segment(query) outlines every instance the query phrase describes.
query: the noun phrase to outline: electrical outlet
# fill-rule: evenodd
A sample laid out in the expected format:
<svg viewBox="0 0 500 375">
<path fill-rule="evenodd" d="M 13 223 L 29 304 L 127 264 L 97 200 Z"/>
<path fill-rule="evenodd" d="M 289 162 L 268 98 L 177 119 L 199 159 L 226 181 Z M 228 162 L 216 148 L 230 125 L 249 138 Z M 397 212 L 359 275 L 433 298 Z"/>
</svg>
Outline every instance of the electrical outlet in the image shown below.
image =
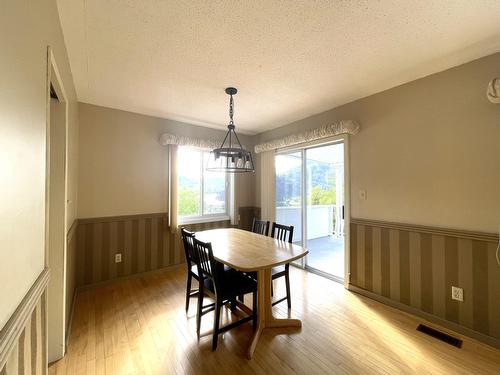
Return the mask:
<svg viewBox="0 0 500 375">
<path fill-rule="evenodd" d="M 452 286 L 452 299 L 455 300 L 462 302 L 463 302 L 463 289 L 458 287 Z"/>
<path fill-rule="evenodd" d="M 122 255 L 121 253 L 117 253 L 116 255 L 115 253 L 115 263 L 119 263 L 122 262 Z"/>
</svg>

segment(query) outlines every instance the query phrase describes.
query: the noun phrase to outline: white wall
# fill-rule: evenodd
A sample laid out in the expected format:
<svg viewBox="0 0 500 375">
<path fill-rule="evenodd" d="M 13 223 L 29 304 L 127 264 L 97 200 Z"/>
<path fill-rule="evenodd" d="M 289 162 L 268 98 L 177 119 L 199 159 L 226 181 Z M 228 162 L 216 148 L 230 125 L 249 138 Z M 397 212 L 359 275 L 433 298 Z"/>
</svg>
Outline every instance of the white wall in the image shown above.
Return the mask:
<svg viewBox="0 0 500 375">
<path fill-rule="evenodd" d="M 47 45 L 52 46 L 70 102 L 70 146 L 74 144 L 78 134 L 76 98 L 55 1 L 4 0 L 1 4 L 0 19 L 0 69 L 1 73 L 0 98 L 0 278 L 0 329 L 5 324 L 44 267 L 45 207 L 46 126 L 46 113 Z M 76 185 L 74 169 L 77 154 L 74 148 L 71 152 L 68 168 L 71 176 L 69 186 L 72 201 L 76 203 Z M 70 219 L 76 217 L 76 205 L 70 208 Z"/>
<path fill-rule="evenodd" d="M 164 119 L 113 109 L 80 103 L 79 168 L 79 202 L 78 213 L 81 218 L 112 216 L 162 212 L 167 212 L 168 184 L 168 148 L 159 144 L 159 137 L 164 132 L 200 138 L 223 139 L 226 132 Z M 235 187 L 236 193 L 236 206 L 253 204 L 253 176 L 248 174 L 236 175 Z M 252 146 L 248 137 L 240 136 L 241 141 L 247 145 Z"/>
<path fill-rule="evenodd" d="M 490 103 L 486 98 L 486 86 L 493 77 L 500 77 L 500 52 L 455 68 L 423 78 L 259 135 L 255 143 L 318 127 L 336 120 L 347 119 L 358 120 L 361 124 L 361 133 L 350 137 L 351 183 L 351 217 L 462 229 L 497 233 L 500 222 L 500 200 L 498 193 L 500 182 L 500 105 Z M 367 190 L 367 200 L 362 200 L 359 196 L 359 189 Z"/>
</svg>

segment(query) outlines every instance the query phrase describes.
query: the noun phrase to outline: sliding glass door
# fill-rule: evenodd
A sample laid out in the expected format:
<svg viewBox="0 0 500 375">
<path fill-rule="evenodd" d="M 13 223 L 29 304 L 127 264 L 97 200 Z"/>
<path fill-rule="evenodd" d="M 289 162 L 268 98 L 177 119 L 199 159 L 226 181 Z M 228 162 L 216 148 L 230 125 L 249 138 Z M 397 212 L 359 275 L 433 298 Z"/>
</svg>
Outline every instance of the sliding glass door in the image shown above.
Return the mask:
<svg viewBox="0 0 500 375">
<path fill-rule="evenodd" d="M 344 279 L 344 263 L 345 247 L 344 224 L 344 142 L 338 142 L 329 144 L 308 147 L 276 154 L 276 222 L 288 225 L 294 225 L 294 242 L 308 248 L 309 254 L 300 265 L 314 272 L 322 274 L 340 281 Z"/>
<path fill-rule="evenodd" d="M 343 143 L 305 149 L 306 181 L 306 212 L 307 232 L 305 245 L 310 252 L 306 260 L 306 266 L 310 268 L 333 276 L 340 279 L 344 279 L 344 244 L 343 221 L 344 191 L 344 165 L 343 161 L 344 149 Z"/>
<path fill-rule="evenodd" d="M 276 164 L 276 222 L 294 226 L 293 243 L 302 244 L 302 199 L 303 191 L 302 186 L 303 170 L 302 153 L 300 150 L 289 153 L 284 153 L 276 155 L 275 166 Z"/>
</svg>

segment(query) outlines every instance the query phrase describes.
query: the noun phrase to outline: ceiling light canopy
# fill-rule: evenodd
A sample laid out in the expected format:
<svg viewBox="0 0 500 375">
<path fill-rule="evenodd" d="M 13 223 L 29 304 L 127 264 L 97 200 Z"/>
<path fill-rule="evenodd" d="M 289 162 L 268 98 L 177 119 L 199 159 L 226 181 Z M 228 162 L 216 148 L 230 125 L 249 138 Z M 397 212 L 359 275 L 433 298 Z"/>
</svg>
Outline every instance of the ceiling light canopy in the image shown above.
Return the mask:
<svg viewBox="0 0 500 375">
<path fill-rule="evenodd" d="M 250 151 L 246 150 L 242 145 L 235 131 L 235 127 L 233 119 L 234 109 L 234 102 L 233 97 L 237 92 L 237 88 L 229 87 L 225 89 L 226 94 L 230 95 L 229 110 L 229 114 L 230 120 L 228 126 L 228 130 L 220 147 L 211 151 L 207 166 L 208 171 L 220 171 L 232 173 L 254 172 L 254 165 L 252 156 Z"/>
</svg>

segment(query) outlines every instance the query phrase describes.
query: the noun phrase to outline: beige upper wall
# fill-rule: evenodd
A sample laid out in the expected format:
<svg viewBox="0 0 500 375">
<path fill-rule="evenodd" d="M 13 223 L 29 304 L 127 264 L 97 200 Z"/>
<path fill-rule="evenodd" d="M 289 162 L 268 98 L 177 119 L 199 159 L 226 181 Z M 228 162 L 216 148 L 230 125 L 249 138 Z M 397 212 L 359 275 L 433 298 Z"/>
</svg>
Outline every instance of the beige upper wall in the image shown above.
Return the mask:
<svg viewBox="0 0 500 375">
<path fill-rule="evenodd" d="M 0 96 L 0 294 L 0 330 L 4 325 L 44 267 L 46 134 L 46 113 L 47 46 L 51 45 L 69 101 L 69 145 L 72 149 L 68 156 L 69 181 L 68 185 L 69 199 L 76 203 L 75 161 L 77 157 L 76 140 L 78 132 L 76 97 L 55 1 L 2 0 L 0 15 L 0 69 L 2 73 Z M 76 217 L 76 205 L 69 208 L 70 219 Z"/>
<path fill-rule="evenodd" d="M 80 103 L 80 127 L 79 146 L 80 154 L 78 215 L 82 218 L 125 215 L 167 211 L 168 185 L 168 148 L 159 144 L 159 136 L 165 132 L 192 137 L 222 139 L 226 133 L 221 131 L 129 112 Z M 252 176 L 236 176 L 236 206 L 253 203 Z M 252 144 L 248 137 L 241 136 L 241 141 L 251 148 Z"/>
<path fill-rule="evenodd" d="M 485 95 L 488 82 L 495 77 L 500 77 L 500 53 L 492 55 L 409 83 L 259 135 L 256 143 L 313 128 L 341 119 L 354 119 L 361 123 L 362 131 L 357 135 L 350 137 L 351 213 L 352 217 L 493 232 L 497 232 L 500 221 L 500 201 L 498 194 L 500 183 L 500 105 L 488 102 Z M 362 201 L 359 197 L 359 189 L 367 189 L 367 199 Z M 260 194 L 257 183 L 256 196 Z"/>
</svg>

